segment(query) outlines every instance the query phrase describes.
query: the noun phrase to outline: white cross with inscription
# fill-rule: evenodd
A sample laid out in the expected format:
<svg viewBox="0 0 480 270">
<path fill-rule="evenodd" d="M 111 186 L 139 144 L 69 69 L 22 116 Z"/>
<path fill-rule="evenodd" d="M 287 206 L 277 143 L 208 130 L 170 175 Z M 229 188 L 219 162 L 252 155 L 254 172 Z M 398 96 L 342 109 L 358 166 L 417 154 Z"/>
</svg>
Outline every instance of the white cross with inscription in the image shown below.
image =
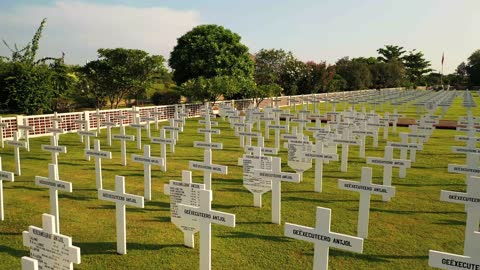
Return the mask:
<svg viewBox="0 0 480 270">
<path fill-rule="evenodd" d="M 30 257 L 22 257 L 22 270 L 31 270 L 36 268 L 41 269 L 69 270 L 73 270 L 73 263 L 80 264 L 81 260 L 80 253 L 80 248 L 72 245 L 72 241 L 71 237 L 59 234 L 56 227 L 55 216 L 47 214 L 42 214 L 42 228 L 34 226 L 29 226 L 29 231 L 23 231 L 23 245 L 30 248 Z"/>
<path fill-rule="evenodd" d="M 330 228 L 331 220 L 331 209 L 319 207 L 316 208 L 316 227 L 314 228 L 288 223 L 285 223 L 284 235 L 288 237 L 310 242 L 314 244 L 314 257 L 313 270 L 328 270 L 329 248 L 331 247 L 354 252 L 359 253 L 363 253 L 363 239 L 361 238 L 338 233 L 332 232 Z"/>
<path fill-rule="evenodd" d="M 142 117 L 139 119 L 143 122 L 145 122 L 145 125 L 147 133 L 147 137 L 150 138 L 151 138 L 151 121 L 155 121 L 155 118 L 150 116 L 146 116 L 148 117 Z M 151 115 L 151 113 L 148 114 Z"/>
<path fill-rule="evenodd" d="M 130 124 L 130 128 L 131 127 L 136 129 L 136 135 L 137 149 L 141 149 L 141 141 L 142 137 L 141 132 L 142 129 L 146 129 L 147 128 L 145 124 L 140 123 L 140 118 L 138 117 L 133 118 L 135 119 L 134 123 Z"/>
<path fill-rule="evenodd" d="M 270 179 L 265 179 L 254 175 L 255 169 L 260 169 L 270 171 L 272 164 L 272 157 L 264 156 L 261 150 L 261 147 L 253 147 L 253 151 L 249 154 L 244 154 L 243 157 L 238 159 L 238 165 L 243 166 L 243 186 L 249 190 L 254 196 L 254 207 L 262 207 L 262 194 L 270 191 L 272 187 Z"/>
<path fill-rule="evenodd" d="M 171 125 L 167 126 L 164 126 L 161 128 L 170 132 L 170 138 L 174 139 L 176 142 L 178 138 L 178 133 L 180 130 L 180 128 L 176 126 L 176 124 L 172 121 L 170 121 L 172 119 L 169 119 L 169 124 Z M 170 152 L 173 153 L 175 152 L 175 144 L 170 144 Z"/>
<path fill-rule="evenodd" d="M 103 120 L 105 119 L 105 115 L 100 113 L 100 110 L 97 108 L 95 113 L 91 116 L 94 117 L 96 121 L 97 133 L 100 134 L 101 132 L 101 120 Z"/>
<path fill-rule="evenodd" d="M 102 189 L 98 190 L 98 199 L 107 201 L 114 202 L 116 206 L 116 223 L 117 245 L 117 253 L 123 255 L 127 253 L 126 242 L 126 205 L 144 208 L 144 198 L 141 196 L 125 193 L 125 177 L 116 175 L 115 180 L 115 189 L 114 191 Z"/>
<path fill-rule="evenodd" d="M 181 217 L 186 216 L 195 217 L 199 220 L 200 226 L 200 270 L 211 270 L 211 223 L 232 227 L 235 227 L 235 215 L 227 213 L 211 210 L 212 190 L 199 190 L 200 196 L 200 206 L 196 207 L 182 204 L 178 204 L 178 212 Z"/>
<path fill-rule="evenodd" d="M 125 132 L 125 127 L 123 124 L 123 122 L 121 122 L 120 127 L 120 133 L 118 134 L 113 134 L 112 137 L 114 139 L 120 140 L 121 142 L 121 161 L 123 166 L 126 166 L 127 165 L 126 146 L 126 141 L 133 141 L 135 140 L 135 136 L 131 135 L 127 135 Z"/>
<path fill-rule="evenodd" d="M 156 165 L 162 167 L 163 167 L 164 160 L 162 158 L 154 157 L 151 156 L 150 145 L 144 145 L 144 152 L 143 156 L 141 155 L 132 154 L 132 160 L 133 162 L 142 163 L 144 164 L 144 196 L 146 200 L 151 200 L 151 167 L 152 165 Z"/>
<path fill-rule="evenodd" d="M 107 151 L 101 151 L 100 146 L 100 140 L 94 140 L 94 149 L 92 150 L 84 150 L 85 155 L 88 156 L 93 156 L 95 159 L 96 184 L 96 189 L 103 189 L 102 170 L 101 165 L 102 167 L 101 159 L 103 158 L 112 159 L 112 153 Z"/>
<path fill-rule="evenodd" d="M 83 130 L 81 129 L 76 132 L 83 138 L 84 136 L 85 138 L 85 150 L 89 150 L 90 148 L 90 137 L 95 137 L 97 136 L 97 132 L 91 131 L 89 131 L 89 121 L 86 121 L 85 123 L 85 127 Z M 90 161 L 90 157 L 89 156 L 85 156 L 86 160 Z"/>
<path fill-rule="evenodd" d="M 390 198 L 394 196 L 395 192 L 395 188 L 393 187 L 382 185 L 372 184 L 372 168 L 368 167 L 362 167 L 361 177 L 361 181 L 359 182 L 352 181 L 340 179 L 338 181 L 338 185 L 339 189 L 360 192 L 360 197 L 358 219 L 357 236 L 366 239 L 368 236 L 369 214 L 370 210 L 370 196 L 373 194 L 387 196 Z"/>
<path fill-rule="evenodd" d="M 364 158 L 365 158 L 366 136 L 370 136 L 373 138 L 378 137 L 378 131 L 369 129 L 366 126 L 367 123 L 364 121 L 362 121 L 357 129 L 352 129 L 351 134 L 355 135 L 359 137 L 360 137 L 360 142 L 359 157 Z"/>
<path fill-rule="evenodd" d="M 254 169 L 254 176 L 257 177 L 270 180 L 271 181 L 272 197 L 272 223 L 281 224 L 281 181 L 285 182 L 300 183 L 300 174 L 296 173 L 281 172 L 281 158 L 276 157 L 272 157 L 272 165 L 271 170 Z"/>
<path fill-rule="evenodd" d="M 88 131 L 89 129 L 89 121 L 87 116 L 85 115 L 79 115 L 79 119 L 73 121 L 79 126 L 77 133 L 79 131 Z M 84 141 L 83 134 L 82 136 L 79 132 L 78 134 L 80 135 L 80 142 L 84 142 Z"/>
<path fill-rule="evenodd" d="M 367 164 L 375 165 L 379 165 L 384 167 L 383 172 L 383 185 L 387 186 L 391 186 L 392 178 L 392 168 L 395 167 L 403 168 L 401 167 L 410 168 L 411 166 L 411 161 L 409 160 L 397 159 L 393 159 L 393 148 L 390 146 L 385 146 L 384 156 L 383 158 L 371 157 L 367 157 Z M 391 197 L 385 194 L 383 197 L 383 201 L 390 201 Z"/>
<path fill-rule="evenodd" d="M 152 137 L 151 139 L 151 143 L 153 143 L 160 144 L 161 152 L 161 157 L 163 160 L 163 166 L 162 164 L 161 169 L 164 173 L 167 169 L 167 156 L 166 145 L 173 144 L 177 143 L 176 142 L 173 138 L 166 138 L 166 133 L 165 129 L 162 128 L 160 131 L 160 137 Z"/>
<path fill-rule="evenodd" d="M 429 257 L 428 266 L 436 268 L 450 270 L 480 269 L 480 258 L 478 253 L 471 256 L 466 256 L 455 254 L 437 251 L 433 250 L 429 250 Z M 480 232 L 475 231 L 470 237 L 472 241 L 478 249 L 480 245 Z"/>
<path fill-rule="evenodd" d="M 54 164 L 58 165 L 58 154 L 61 153 L 67 153 L 67 148 L 64 146 L 59 146 L 55 137 L 56 136 L 51 136 L 50 139 L 50 145 L 41 145 L 41 149 L 44 151 L 46 151 L 51 152 L 52 160 L 52 164 Z"/>
<path fill-rule="evenodd" d="M 58 191 L 72 192 L 72 183 L 60 180 L 59 179 L 58 166 L 54 164 L 49 164 L 48 168 L 49 174 L 48 178 L 39 176 L 35 176 L 35 185 L 42 187 L 49 188 L 50 198 L 50 213 L 56 217 L 56 223 L 57 233 L 61 232 L 60 231 L 59 212 Z"/>
<path fill-rule="evenodd" d="M 103 121 L 103 125 L 105 125 L 107 129 L 107 145 L 110 146 L 112 145 L 112 136 L 111 131 L 112 127 L 116 127 L 117 125 L 113 120 L 112 122 L 110 116 L 108 116 L 108 120 L 104 122 Z"/>
<path fill-rule="evenodd" d="M 194 234 L 200 230 L 200 225 L 198 219 L 194 217 L 180 216 L 178 209 L 178 204 L 183 204 L 198 207 L 200 206 L 200 195 L 199 190 L 205 190 L 205 184 L 192 183 L 192 172 L 187 170 L 182 170 L 182 181 L 170 180 L 169 184 L 164 184 L 164 193 L 170 196 L 170 204 L 171 220 L 184 234 L 184 245 L 191 248 L 194 248 Z"/>
<path fill-rule="evenodd" d="M 441 190 L 440 200 L 443 201 L 462 204 L 465 204 L 465 210 L 467 214 L 465 232 L 464 251 L 464 255 L 469 256 L 475 256 L 480 254 L 480 246 L 474 242 L 473 233 L 478 230 L 480 223 L 480 177 L 469 176 L 467 183 L 467 192 L 465 193 Z"/>
<path fill-rule="evenodd" d="M 19 137 L 24 137 L 26 142 L 26 148 L 28 152 L 30 152 L 29 135 L 30 131 L 34 131 L 34 127 L 28 125 L 28 120 L 29 119 L 25 118 L 23 120 L 23 125 L 19 125 L 17 126 L 18 132 L 22 132 L 18 134 L 24 134 Z"/>
<path fill-rule="evenodd" d="M 58 117 L 57 112 L 54 112 L 54 116 L 49 120 L 52 122 L 52 127 L 46 129 L 47 132 L 51 133 L 55 140 L 55 145 L 58 145 L 59 138 L 59 134 L 63 134 L 65 132 L 63 128 L 59 128 L 57 123 L 61 123 L 63 121 L 62 118 Z M 53 143 L 52 145 L 54 145 Z"/>
<path fill-rule="evenodd" d="M 11 172 L 3 171 L 2 166 L 2 161 L 0 156 L 0 220 L 3 221 L 4 219 L 4 212 L 3 193 L 3 180 L 13 182 L 14 180 L 14 174 Z"/>
<path fill-rule="evenodd" d="M 306 158 L 315 159 L 315 181 L 314 188 L 315 192 L 322 192 L 323 172 L 323 165 L 324 161 L 338 161 L 338 154 L 332 153 L 328 153 L 324 152 L 324 145 L 323 141 L 317 139 L 313 151 L 307 151 L 302 153 Z"/>
<path fill-rule="evenodd" d="M 15 174 L 19 176 L 21 175 L 21 169 L 20 156 L 20 152 L 19 148 L 26 148 L 27 143 L 18 139 L 18 131 L 17 131 L 13 133 L 13 139 L 7 141 L 7 145 L 12 145 L 14 148 L 15 171 Z"/>
<path fill-rule="evenodd" d="M 336 144 L 341 144 L 342 146 L 341 161 L 341 172 L 347 172 L 348 160 L 349 149 L 349 145 L 360 145 L 360 144 L 359 140 L 355 139 L 349 137 L 344 135 L 340 135 L 339 137 L 330 139 L 330 142 Z"/>
<path fill-rule="evenodd" d="M 408 142 L 408 137 L 406 133 L 402 133 L 404 134 L 403 136 L 401 132 L 400 135 L 401 141 L 400 143 L 396 142 L 387 142 L 387 146 L 390 146 L 395 149 L 395 148 L 400 149 L 400 159 L 405 160 L 407 160 L 407 156 L 408 150 L 412 151 L 423 150 L 423 144 L 409 143 Z M 399 168 L 399 177 L 401 178 L 405 178 L 406 176 L 406 171 L 407 167 L 404 166 Z"/>
</svg>

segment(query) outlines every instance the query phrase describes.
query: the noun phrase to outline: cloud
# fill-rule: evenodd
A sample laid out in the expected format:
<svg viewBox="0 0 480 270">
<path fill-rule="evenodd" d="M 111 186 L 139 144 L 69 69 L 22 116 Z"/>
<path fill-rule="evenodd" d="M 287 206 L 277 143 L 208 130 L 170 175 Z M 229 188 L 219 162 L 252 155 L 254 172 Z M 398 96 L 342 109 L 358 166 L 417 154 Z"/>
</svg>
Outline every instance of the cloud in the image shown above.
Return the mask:
<svg viewBox="0 0 480 270">
<path fill-rule="evenodd" d="M 48 56 L 60 56 L 62 51 L 66 53 L 66 62 L 74 64 L 83 64 L 88 60 L 97 59 L 97 48 L 113 48 L 120 47 L 144 50 L 152 54 L 159 54 L 168 58 L 179 37 L 201 22 L 198 12 L 178 10 L 163 7 L 141 8 L 119 5 L 111 5 L 87 3 L 76 1 L 58 1 L 50 6 L 29 5 L 15 7 L 11 9 L 0 11 L 0 37 L 10 43 L 18 43 L 20 48 L 30 41 L 42 18 L 48 18 L 40 44 L 39 57 Z M 9 56 L 9 50 L 4 46 L 0 46 L 0 55 Z"/>
</svg>

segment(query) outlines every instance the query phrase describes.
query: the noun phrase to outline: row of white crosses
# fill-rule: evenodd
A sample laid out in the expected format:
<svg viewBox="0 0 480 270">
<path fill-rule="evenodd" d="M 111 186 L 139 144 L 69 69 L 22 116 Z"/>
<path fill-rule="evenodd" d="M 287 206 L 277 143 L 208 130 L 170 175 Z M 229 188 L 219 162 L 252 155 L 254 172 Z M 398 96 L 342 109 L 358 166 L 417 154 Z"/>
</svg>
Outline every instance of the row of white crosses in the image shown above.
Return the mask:
<svg viewBox="0 0 480 270">
<path fill-rule="evenodd" d="M 220 134 L 220 129 L 212 129 L 212 125 L 210 110 L 207 102 L 206 104 L 204 112 L 205 119 L 200 121 L 205 124 L 205 128 L 199 128 L 196 132 L 204 134 L 205 139 L 204 142 L 195 142 L 194 145 L 195 147 L 204 148 L 204 162 L 189 161 L 189 168 L 193 170 L 200 170 L 204 172 L 204 183 L 207 190 L 212 190 L 212 173 L 223 174 L 228 174 L 228 167 L 223 165 L 213 164 L 212 159 L 212 149 L 222 149 L 223 145 L 217 143 L 212 145 L 211 134 Z M 214 121 L 214 125 L 218 125 L 218 123 Z"/>
</svg>

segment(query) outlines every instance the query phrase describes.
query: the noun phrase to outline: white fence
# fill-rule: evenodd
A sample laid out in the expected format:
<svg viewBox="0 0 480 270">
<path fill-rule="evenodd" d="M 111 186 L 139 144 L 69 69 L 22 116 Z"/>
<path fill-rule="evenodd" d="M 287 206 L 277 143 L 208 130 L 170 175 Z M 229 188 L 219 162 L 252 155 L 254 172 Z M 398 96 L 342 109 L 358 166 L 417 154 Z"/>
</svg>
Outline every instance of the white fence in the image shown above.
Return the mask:
<svg viewBox="0 0 480 270">
<path fill-rule="evenodd" d="M 2 117 L 0 122 L 7 124 L 3 131 L 3 139 L 8 139 L 13 137 L 13 133 L 18 130 L 18 125 L 26 125 L 31 126 L 35 129 L 28 134 L 32 137 L 48 135 L 47 128 L 52 127 L 52 119 L 55 114 L 45 114 L 43 115 L 35 115 L 27 116 L 19 115 L 15 117 Z M 199 117 L 202 104 L 178 104 L 176 105 L 153 106 L 143 107 L 137 107 L 140 117 L 150 117 L 150 113 L 157 112 L 158 121 L 165 121 L 174 116 L 176 106 L 181 106 L 188 110 L 188 117 Z M 94 116 L 97 111 L 83 111 L 85 112 L 58 113 L 56 118 L 61 118 L 62 122 L 58 124 L 58 128 L 62 128 L 67 132 L 75 132 L 80 129 L 80 125 L 76 123 L 76 120 L 89 120 L 89 125 L 88 129 L 96 129 L 98 124 L 98 118 Z M 276 98 L 279 106 L 290 106 L 290 100 L 295 99 L 301 102 L 306 98 L 316 97 L 322 99 L 339 99 L 347 98 L 353 95 L 357 96 L 377 90 L 360 90 L 354 91 L 314 94 L 295 96 L 282 96 Z M 130 124 L 134 121 L 131 107 L 130 108 L 117 109 L 101 110 L 98 112 L 105 117 L 104 119 L 119 123 L 119 120 L 115 119 L 116 116 L 124 115 L 128 118 L 124 120 L 124 124 Z M 251 99 L 244 100 L 235 100 L 221 101 L 221 103 L 230 104 L 238 110 L 243 110 L 255 102 Z M 263 100 L 259 105 L 259 108 L 263 108 L 273 104 L 272 98 Z M 396 89 L 385 89 L 383 91 L 398 90 Z"/>
</svg>

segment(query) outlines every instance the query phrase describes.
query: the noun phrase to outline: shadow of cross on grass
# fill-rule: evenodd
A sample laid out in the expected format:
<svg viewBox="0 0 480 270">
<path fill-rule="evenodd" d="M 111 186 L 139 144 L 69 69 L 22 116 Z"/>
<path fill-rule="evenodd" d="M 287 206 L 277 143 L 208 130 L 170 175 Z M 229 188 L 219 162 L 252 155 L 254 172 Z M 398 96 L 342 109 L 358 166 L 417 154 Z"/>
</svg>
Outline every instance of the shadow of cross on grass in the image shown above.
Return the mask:
<svg viewBox="0 0 480 270">
<path fill-rule="evenodd" d="M 277 242 L 288 242 L 292 241 L 285 237 L 281 236 L 262 235 L 253 233 L 241 232 L 233 231 L 235 232 L 228 232 L 228 233 L 224 235 L 218 236 L 220 238 L 237 238 L 250 239 L 263 240 Z"/>
<path fill-rule="evenodd" d="M 75 245 L 79 247 L 82 251 L 82 255 L 91 255 L 112 254 L 117 254 L 116 248 L 117 242 L 76 242 Z M 155 250 L 157 251 L 166 248 L 184 248 L 183 244 L 164 244 L 166 245 L 158 244 L 131 243 L 129 241 L 128 246 L 128 250 Z"/>
</svg>

